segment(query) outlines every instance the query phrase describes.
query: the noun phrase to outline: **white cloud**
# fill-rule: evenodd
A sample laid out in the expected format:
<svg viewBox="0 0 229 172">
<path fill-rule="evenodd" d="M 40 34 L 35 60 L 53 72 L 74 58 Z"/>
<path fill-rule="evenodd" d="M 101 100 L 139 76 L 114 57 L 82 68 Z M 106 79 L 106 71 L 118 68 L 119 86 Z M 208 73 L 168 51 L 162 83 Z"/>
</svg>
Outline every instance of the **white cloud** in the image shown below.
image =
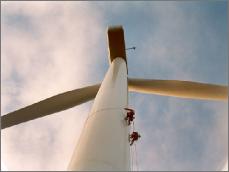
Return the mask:
<svg viewBox="0 0 229 172">
<path fill-rule="evenodd" d="M 54 4 L 50 2 L 3 2 L 2 53 L 2 93 L 2 115 L 8 112 L 62 92 L 88 85 L 89 79 L 93 76 L 92 81 L 100 82 L 100 74 L 93 73 L 98 65 L 102 61 L 108 59 L 105 57 L 96 58 L 101 55 L 101 46 L 100 42 L 106 41 L 105 29 L 101 14 L 85 3 L 81 2 L 68 3 L 54 2 Z M 71 152 L 75 145 L 85 120 L 89 111 L 89 104 L 85 104 L 72 109 L 16 126 L 2 131 L 2 157 L 9 170 L 65 170 L 71 157 Z"/>
</svg>

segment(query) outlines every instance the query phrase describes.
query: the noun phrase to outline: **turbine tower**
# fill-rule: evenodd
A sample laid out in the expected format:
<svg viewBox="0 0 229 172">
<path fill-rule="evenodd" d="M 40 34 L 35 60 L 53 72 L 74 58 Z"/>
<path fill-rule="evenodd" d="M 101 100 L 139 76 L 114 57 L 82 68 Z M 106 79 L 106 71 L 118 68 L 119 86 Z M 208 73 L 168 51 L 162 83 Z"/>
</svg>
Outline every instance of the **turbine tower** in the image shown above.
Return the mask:
<svg viewBox="0 0 229 172">
<path fill-rule="evenodd" d="M 92 170 L 101 171 L 130 171 L 130 147 L 128 139 L 130 133 L 130 129 L 125 120 L 126 112 L 125 110 L 128 106 L 128 92 L 133 91 L 152 94 L 157 94 L 167 96 L 172 96 L 184 98 L 198 99 L 215 100 L 219 101 L 228 99 L 228 93 L 227 86 L 193 82 L 189 81 L 144 79 L 128 78 L 128 68 L 125 50 L 124 30 L 121 26 L 108 27 L 109 61 L 110 65 L 104 79 L 101 84 L 94 85 L 66 92 L 46 99 L 23 108 L 7 114 L 1 117 L 1 129 L 3 129 L 44 116 L 70 108 L 95 98 L 93 105 L 77 145 L 76 146 L 67 170 L 73 170 L 88 171 Z"/>
</svg>

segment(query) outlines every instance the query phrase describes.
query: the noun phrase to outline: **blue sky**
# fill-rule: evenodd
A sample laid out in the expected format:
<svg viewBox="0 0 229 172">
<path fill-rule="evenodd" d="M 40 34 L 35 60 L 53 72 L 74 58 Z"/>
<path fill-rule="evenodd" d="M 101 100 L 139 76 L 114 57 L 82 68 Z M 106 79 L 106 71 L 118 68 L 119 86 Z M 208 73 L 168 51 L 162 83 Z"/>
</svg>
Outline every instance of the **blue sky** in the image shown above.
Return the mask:
<svg viewBox="0 0 229 172">
<path fill-rule="evenodd" d="M 227 1 L 208 1 L 202 2 L 194 1 L 182 2 L 178 1 L 124 2 L 2 2 L 2 37 L 1 84 L 2 114 L 9 112 L 53 95 L 66 91 L 96 83 L 101 82 L 109 66 L 108 57 L 106 31 L 109 25 L 123 25 L 125 32 L 126 47 L 137 46 L 136 51 L 127 51 L 129 77 L 135 77 L 157 79 L 168 79 L 187 80 L 228 85 L 228 28 Z M 228 158 L 228 107 L 227 102 L 192 100 L 136 93 L 129 93 L 129 105 L 136 110 L 135 128 L 141 133 L 142 139 L 136 144 L 137 152 L 138 170 L 218 170 L 223 168 Z M 2 141 L 2 160 L 6 167 L 11 170 L 65 170 L 70 158 L 71 152 L 76 143 L 93 101 L 77 107 L 43 118 L 4 130 L 1 135 Z"/>
</svg>

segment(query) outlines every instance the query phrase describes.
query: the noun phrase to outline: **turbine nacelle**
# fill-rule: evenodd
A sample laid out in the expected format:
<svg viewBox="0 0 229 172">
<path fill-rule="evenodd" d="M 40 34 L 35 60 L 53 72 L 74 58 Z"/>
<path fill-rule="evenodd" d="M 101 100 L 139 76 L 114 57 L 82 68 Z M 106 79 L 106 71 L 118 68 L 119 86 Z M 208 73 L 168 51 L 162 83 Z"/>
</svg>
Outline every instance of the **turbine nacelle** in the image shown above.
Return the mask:
<svg viewBox="0 0 229 172">
<path fill-rule="evenodd" d="M 126 62 L 127 65 L 126 52 L 125 47 L 124 32 L 124 31 L 122 26 L 111 26 L 113 27 L 109 27 L 107 33 L 108 37 L 109 55 L 110 59 L 109 60 L 110 65 L 114 59 L 118 57 L 119 57 L 123 58 Z"/>
</svg>

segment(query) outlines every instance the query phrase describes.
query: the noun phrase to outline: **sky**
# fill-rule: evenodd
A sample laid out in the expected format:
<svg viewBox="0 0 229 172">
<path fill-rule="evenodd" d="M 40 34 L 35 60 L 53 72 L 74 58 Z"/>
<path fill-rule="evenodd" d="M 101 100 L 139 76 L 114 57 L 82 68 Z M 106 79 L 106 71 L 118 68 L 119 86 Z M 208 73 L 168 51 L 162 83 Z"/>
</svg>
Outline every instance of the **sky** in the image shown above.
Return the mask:
<svg viewBox="0 0 229 172">
<path fill-rule="evenodd" d="M 109 67 L 107 37 L 106 33 L 108 26 L 120 25 L 124 27 L 126 47 L 136 46 L 136 50 L 127 50 L 128 76 L 151 79 L 164 79 L 187 80 L 224 85 L 228 85 L 228 6 L 227 1 L 220 1 L 164 1 L 104 2 L 86 2 L 74 1 L 63 2 L 59 1 L 51 2 L 39 1 L 21 2 L 1 2 L 1 115 L 10 112 L 54 95 L 67 91 L 101 82 Z M 206 171 L 228 169 L 228 102 L 185 99 L 171 97 L 129 92 L 129 106 L 136 111 L 135 128 L 142 136 L 136 144 L 136 152 L 133 156 L 133 170 L 165 170 L 182 171 L 191 170 Z M 82 105 L 32 121 L 21 124 L 1 131 L 1 160 L 3 170 L 21 170 L 25 171 L 36 170 L 66 170 L 73 150 L 78 139 L 93 102 L 91 101 Z"/>
</svg>

